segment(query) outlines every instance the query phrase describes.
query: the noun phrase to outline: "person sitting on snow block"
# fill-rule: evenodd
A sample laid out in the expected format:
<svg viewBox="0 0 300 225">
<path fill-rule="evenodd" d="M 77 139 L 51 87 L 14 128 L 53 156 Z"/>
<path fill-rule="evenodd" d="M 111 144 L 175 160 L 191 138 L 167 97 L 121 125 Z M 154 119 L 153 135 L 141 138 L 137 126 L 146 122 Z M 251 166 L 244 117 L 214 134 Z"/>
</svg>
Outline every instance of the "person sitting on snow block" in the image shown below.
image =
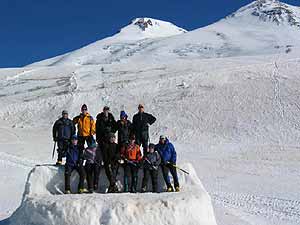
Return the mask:
<svg viewBox="0 0 300 225">
<path fill-rule="evenodd" d="M 114 133 L 111 133 L 107 136 L 109 137 L 109 141 L 103 143 L 101 151 L 102 151 L 103 160 L 104 164 L 105 172 L 110 184 L 108 190 L 109 193 L 113 193 L 118 192 L 118 188 L 116 184 L 118 161 L 120 159 L 120 155 L 117 146 L 118 145 L 114 142 L 116 141 L 116 137 Z"/>
<path fill-rule="evenodd" d="M 147 190 L 147 186 L 149 178 L 150 177 L 151 177 L 152 185 L 152 192 L 154 193 L 158 193 L 158 170 L 159 166 L 161 163 L 161 158 L 158 152 L 156 151 L 155 150 L 155 145 L 151 143 L 149 145 L 149 150 L 147 154 L 144 158 L 144 175 L 142 183 L 142 192 L 146 192 Z"/>
<path fill-rule="evenodd" d="M 79 176 L 79 180 L 78 191 L 79 193 L 83 193 L 87 190 L 84 189 L 84 184 L 85 174 L 81 159 L 80 158 L 79 150 L 77 145 L 78 141 L 77 135 L 73 135 L 71 139 L 71 145 L 70 145 L 66 155 L 65 174 L 65 191 L 66 195 L 71 193 L 70 181 L 71 175 L 74 170 L 78 172 Z"/>
<path fill-rule="evenodd" d="M 172 143 L 170 143 L 166 136 L 162 135 L 160 137 L 159 143 L 158 143 L 155 148 L 159 153 L 161 157 L 162 161 L 161 166 L 164 179 L 167 186 L 167 191 L 169 192 L 173 192 L 174 190 L 171 184 L 169 176 L 169 171 L 170 171 L 173 178 L 175 188 L 176 192 L 179 192 L 180 188 L 179 189 L 179 184 L 177 172 L 176 167 L 176 159 L 177 157 L 175 149 Z"/>
<path fill-rule="evenodd" d="M 139 145 L 138 146 L 135 142 L 135 136 L 133 133 L 130 137 L 130 143 L 127 145 L 122 146 L 121 150 L 121 158 L 125 161 L 124 164 L 124 192 L 128 192 L 129 190 L 129 178 L 131 172 L 131 191 L 132 193 L 136 193 L 137 189 L 138 177 L 139 163 L 141 162 L 142 158 L 142 157 Z"/>
<path fill-rule="evenodd" d="M 100 172 L 100 166 L 97 165 L 96 152 L 96 143 L 92 143 L 91 145 L 84 150 L 83 157 L 84 161 L 83 162 L 86 174 L 87 181 L 88 187 L 88 191 L 89 193 L 93 193 L 94 189 L 95 191 L 98 189 L 98 185 Z"/>
</svg>

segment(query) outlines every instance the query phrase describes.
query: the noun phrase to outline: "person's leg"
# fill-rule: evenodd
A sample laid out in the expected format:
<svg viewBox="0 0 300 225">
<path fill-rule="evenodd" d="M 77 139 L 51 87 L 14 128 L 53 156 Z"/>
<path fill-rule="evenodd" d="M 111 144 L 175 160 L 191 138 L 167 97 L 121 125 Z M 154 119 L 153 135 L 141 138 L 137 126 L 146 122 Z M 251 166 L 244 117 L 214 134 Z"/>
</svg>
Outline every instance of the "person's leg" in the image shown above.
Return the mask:
<svg viewBox="0 0 300 225">
<path fill-rule="evenodd" d="M 65 192 L 71 191 L 70 183 L 70 179 L 72 171 L 72 168 L 67 165 L 65 165 L 65 174 L 64 172 L 65 176 Z"/>
<path fill-rule="evenodd" d="M 131 192 L 136 193 L 137 191 L 138 175 L 138 168 L 135 166 L 131 165 L 130 167 L 132 180 L 131 183 Z"/>
<path fill-rule="evenodd" d="M 146 192 L 147 190 L 148 182 L 150 174 L 150 170 L 145 168 L 143 171 L 144 171 L 144 175 L 142 183 L 142 192 Z"/>
<path fill-rule="evenodd" d="M 149 173 L 151 173 L 152 187 L 152 192 L 154 193 L 158 193 L 158 170 L 153 170 Z"/>
<path fill-rule="evenodd" d="M 80 136 L 78 138 L 78 148 L 81 153 L 84 149 L 85 139 L 85 137 L 81 136 Z"/>
<path fill-rule="evenodd" d="M 148 133 L 144 133 L 142 136 L 142 140 L 140 141 L 142 141 L 143 153 L 144 157 L 147 153 L 148 149 L 149 136 Z"/>
<path fill-rule="evenodd" d="M 82 189 L 80 190 L 84 189 L 84 181 L 86 176 L 84 167 L 82 166 L 78 166 L 80 167 L 76 167 L 76 169 L 79 174 L 79 179 L 78 190 Z"/>
<path fill-rule="evenodd" d="M 168 189 L 172 188 L 170 181 L 169 174 L 169 169 L 166 165 L 162 165 L 161 168 L 162 168 L 162 172 L 164 180 Z"/>
<path fill-rule="evenodd" d="M 94 166 L 94 174 L 93 187 L 96 192 L 98 189 L 99 179 L 101 168 L 98 164 L 95 163 Z"/>
<path fill-rule="evenodd" d="M 64 147 L 64 140 L 58 140 L 57 143 L 57 148 L 58 146 L 57 150 L 58 156 L 57 160 L 57 164 L 61 164 L 62 162 Z"/>
<path fill-rule="evenodd" d="M 85 168 L 86 178 L 87 178 L 88 190 L 91 191 L 93 190 L 93 165 L 88 163 L 89 164 L 86 164 L 84 168 Z"/>
<path fill-rule="evenodd" d="M 128 164 L 125 164 L 124 167 L 124 192 L 128 192 L 129 190 L 129 182 L 130 168 Z"/>
<path fill-rule="evenodd" d="M 177 172 L 176 168 L 172 166 L 169 166 L 169 169 L 173 178 L 175 189 L 178 187 L 179 189 L 179 184 Z"/>
</svg>

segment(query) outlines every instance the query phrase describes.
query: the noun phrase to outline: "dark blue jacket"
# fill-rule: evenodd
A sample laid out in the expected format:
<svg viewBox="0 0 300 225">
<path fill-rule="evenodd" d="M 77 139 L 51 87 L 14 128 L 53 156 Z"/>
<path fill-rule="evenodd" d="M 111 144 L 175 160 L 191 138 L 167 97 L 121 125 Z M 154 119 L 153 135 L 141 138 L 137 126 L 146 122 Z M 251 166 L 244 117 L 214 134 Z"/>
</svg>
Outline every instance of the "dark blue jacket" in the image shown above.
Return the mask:
<svg viewBox="0 0 300 225">
<path fill-rule="evenodd" d="M 73 134 L 74 136 L 75 132 L 75 127 L 72 120 L 68 119 L 66 119 L 62 117 L 63 118 L 58 119 L 53 126 L 53 138 L 58 140 L 62 140 L 65 139 L 70 140 Z"/>
<path fill-rule="evenodd" d="M 79 162 L 79 153 L 78 146 L 70 145 L 70 146 L 67 152 L 66 157 L 66 165 L 70 167 L 72 167 L 72 168 L 77 166 Z"/>
<path fill-rule="evenodd" d="M 155 146 L 155 148 L 159 153 L 163 162 L 164 163 L 169 162 L 175 164 L 176 162 L 177 157 L 175 149 L 172 143 L 171 144 L 167 138 L 165 144 L 160 144 L 160 143 Z"/>
</svg>

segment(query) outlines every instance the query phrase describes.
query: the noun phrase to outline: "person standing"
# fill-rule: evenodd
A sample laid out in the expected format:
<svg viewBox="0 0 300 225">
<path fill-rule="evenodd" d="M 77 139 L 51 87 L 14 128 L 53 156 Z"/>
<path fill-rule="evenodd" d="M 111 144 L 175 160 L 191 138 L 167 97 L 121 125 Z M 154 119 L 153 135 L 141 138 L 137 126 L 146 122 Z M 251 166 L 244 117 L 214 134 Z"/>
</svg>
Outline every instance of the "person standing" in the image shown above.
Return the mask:
<svg viewBox="0 0 300 225">
<path fill-rule="evenodd" d="M 132 124 L 130 120 L 128 120 L 128 116 L 125 111 L 121 111 L 120 114 L 120 121 L 119 119 L 116 123 L 116 131 L 118 131 L 118 145 L 120 150 L 122 146 L 128 144 L 129 142 L 129 136 L 131 135 L 132 131 Z"/>
<path fill-rule="evenodd" d="M 68 117 L 68 111 L 64 110 L 62 112 L 62 117 L 55 122 L 53 126 L 52 132 L 53 136 L 53 141 L 57 142 L 58 150 L 57 148 L 58 155 L 56 165 L 61 165 L 63 157 L 65 157 L 67 151 L 71 142 L 71 138 L 75 133 L 75 127 L 72 121 Z"/>
<path fill-rule="evenodd" d="M 88 109 L 86 104 L 83 104 L 81 108 L 81 114 L 73 118 L 73 122 L 76 126 L 77 123 L 78 133 L 77 131 L 78 137 L 78 146 L 81 153 L 84 149 L 84 146 L 86 142 L 89 146 L 93 143 L 95 142 L 93 135 L 94 135 L 96 131 L 95 126 L 95 122 L 92 116 L 88 113 Z"/>
<path fill-rule="evenodd" d="M 130 136 L 130 142 L 127 146 L 122 146 L 121 151 L 121 159 L 125 160 L 124 165 L 124 192 L 128 192 L 129 190 L 129 179 L 131 173 L 131 189 L 130 189 L 132 193 L 137 193 L 138 175 L 139 165 L 142 159 L 142 157 L 139 145 L 138 146 L 135 142 L 135 136 L 134 134 Z"/>
<path fill-rule="evenodd" d="M 100 146 L 108 139 L 108 135 L 111 133 L 115 133 L 116 121 L 114 117 L 110 111 L 108 110 L 110 110 L 108 106 L 106 106 L 103 108 L 103 112 L 99 113 L 96 118 L 96 140 L 97 142 Z"/>
<path fill-rule="evenodd" d="M 156 118 L 152 115 L 144 111 L 144 106 L 141 104 L 139 104 L 138 109 L 138 113 L 134 115 L 133 120 L 133 130 L 135 134 L 136 138 L 136 143 L 141 146 L 142 144 L 143 150 L 143 155 L 146 155 L 148 149 L 149 135 L 149 126 L 153 124 L 156 120 Z"/>
<path fill-rule="evenodd" d="M 110 133 L 108 136 L 108 141 L 104 142 L 101 149 L 103 158 L 104 166 L 106 175 L 109 181 L 109 186 L 108 191 L 109 193 L 113 193 L 118 192 L 118 188 L 116 184 L 118 161 L 120 159 L 120 155 L 117 146 L 118 145 L 114 142 L 116 141 L 116 137 L 114 133 Z"/>
<path fill-rule="evenodd" d="M 149 150 L 148 154 L 144 157 L 144 175 L 142 183 L 142 192 L 146 192 L 149 178 L 151 177 L 152 187 L 152 192 L 154 193 L 158 193 L 158 170 L 159 166 L 161 163 L 161 158 L 159 153 L 155 149 L 155 145 L 151 143 L 150 145 L 149 143 Z"/>
<path fill-rule="evenodd" d="M 161 157 L 162 163 L 161 161 L 161 166 L 164 179 L 167 187 L 167 191 L 169 192 L 173 192 L 175 190 L 174 189 L 171 184 L 169 176 L 169 172 L 170 172 L 173 178 L 176 193 L 180 191 L 178 177 L 176 167 L 175 168 L 176 164 L 177 155 L 175 149 L 173 145 L 168 139 L 165 135 L 161 135 L 159 141 L 159 142 L 155 147 L 157 151 L 158 151 Z"/>
<path fill-rule="evenodd" d="M 79 176 L 78 193 L 84 193 L 88 190 L 84 189 L 84 184 L 85 174 L 82 162 L 82 160 L 80 157 L 78 146 L 78 140 L 77 135 L 73 135 L 71 139 L 71 144 L 68 150 L 66 155 L 65 174 L 65 194 L 71 194 L 71 189 L 70 180 L 72 173 L 74 170 L 78 172 Z"/>
</svg>

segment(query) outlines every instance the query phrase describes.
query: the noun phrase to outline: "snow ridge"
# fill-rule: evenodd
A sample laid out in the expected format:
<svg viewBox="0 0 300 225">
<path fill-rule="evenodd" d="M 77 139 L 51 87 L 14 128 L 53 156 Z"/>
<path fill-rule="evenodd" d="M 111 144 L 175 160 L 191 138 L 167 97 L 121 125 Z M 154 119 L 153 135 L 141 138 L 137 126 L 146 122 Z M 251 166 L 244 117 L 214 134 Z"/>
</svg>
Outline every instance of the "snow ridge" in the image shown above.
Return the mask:
<svg viewBox="0 0 300 225">
<path fill-rule="evenodd" d="M 258 17 L 260 21 L 267 22 L 272 22 L 278 25 L 284 25 L 295 26 L 300 28 L 300 8 L 283 3 L 277 0 L 258 0 L 242 8 L 236 12 L 230 15 L 229 18 L 231 17 L 252 16 Z"/>
</svg>

